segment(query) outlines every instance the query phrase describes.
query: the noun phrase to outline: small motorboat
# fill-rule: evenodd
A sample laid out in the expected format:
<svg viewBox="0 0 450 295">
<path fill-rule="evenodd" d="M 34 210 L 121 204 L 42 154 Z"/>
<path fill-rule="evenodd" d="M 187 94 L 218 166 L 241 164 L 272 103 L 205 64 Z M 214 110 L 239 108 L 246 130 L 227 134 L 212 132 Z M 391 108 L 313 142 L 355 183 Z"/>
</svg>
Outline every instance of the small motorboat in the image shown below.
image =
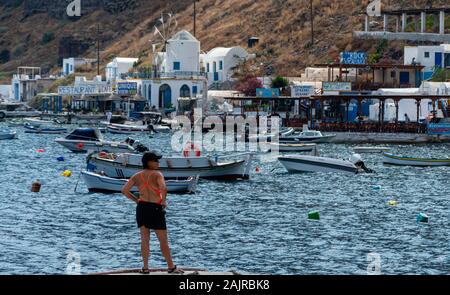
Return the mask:
<svg viewBox="0 0 450 295">
<path fill-rule="evenodd" d="M 15 131 L 5 130 L 0 130 L 0 140 L 5 140 L 18 139 L 18 136 L 16 132 Z"/>
<path fill-rule="evenodd" d="M 68 132 L 69 131 L 65 128 L 59 128 L 45 127 L 41 126 L 39 127 L 35 127 L 31 125 L 25 125 L 25 133 L 38 134 L 63 134 Z"/>
<path fill-rule="evenodd" d="M 307 130 L 309 131 L 304 131 L 299 133 L 295 133 L 288 136 L 284 136 L 279 139 L 280 143 L 300 143 L 304 142 L 311 143 L 328 143 L 337 136 L 335 135 L 324 135 L 319 131 Z"/>
<path fill-rule="evenodd" d="M 314 156 L 306 155 L 295 155 L 279 157 L 278 159 L 283 166 L 290 172 L 341 172 L 355 174 L 361 172 L 374 172 L 369 169 L 365 167 L 365 165 L 362 161 L 360 156 L 355 154 L 351 158 L 350 160 L 343 160 L 331 158 Z"/>
<path fill-rule="evenodd" d="M 278 149 L 279 152 L 311 152 L 316 148 L 316 144 L 291 143 L 291 144 L 274 143 L 270 143 L 269 147 L 271 147 L 274 149 Z"/>
<path fill-rule="evenodd" d="M 171 131 L 170 127 L 159 125 L 135 125 L 115 124 L 110 124 L 106 127 L 108 131 L 109 132 L 113 134 L 125 134 L 129 135 L 137 133 L 167 133 Z"/>
<path fill-rule="evenodd" d="M 398 156 L 393 155 L 388 153 L 384 153 L 383 156 L 383 163 L 385 164 L 403 166 L 415 166 L 419 167 L 442 166 L 450 166 L 450 158 L 445 159 L 425 158 L 404 157 Z"/>
<path fill-rule="evenodd" d="M 113 153 L 137 153 L 142 152 L 136 148 L 141 146 L 138 141 L 133 141 L 134 147 L 127 142 L 115 142 L 105 141 L 102 136 L 98 129 L 90 128 L 78 128 L 73 131 L 68 135 L 64 138 L 58 138 L 54 141 L 75 153 L 98 152 L 106 151 Z"/>
<path fill-rule="evenodd" d="M 387 152 L 391 149 L 387 147 L 371 147 L 360 146 L 353 148 L 353 150 L 354 152 L 359 154 L 364 153 L 382 153 Z"/>
<path fill-rule="evenodd" d="M 124 179 L 111 178 L 94 172 L 84 171 L 83 170 L 82 175 L 83 179 L 90 192 L 113 193 L 119 193 L 122 189 L 128 180 Z M 169 193 L 195 193 L 196 191 L 197 185 L 199 178 L 198 176 L 194 177 L 190 177 L 186 179 L 182 180 L 166 180 L 166 185 Z M 139 191 L 137 187 L 133 187 L 132 192 L 134 193 Z"/>
<path fill-rule="evenodd" d="M 223 160 L 225 157 L 213 159 L 208 157 L 198 157 L 194 156 L 182 157 L 163 157 L 160 161 L 160 170 L 166 179 L 186 178 L 194 175 L 198 175 L 204 179 L 233 180 L 246 179 L 250 179 L 250 172 L 253 154 L 243 154 L 242 159 Z M 88 156 L 88 171 L 102 172 L 107 176 L 114 178 L 129 178 L 138 172 L 142 170 L 142 155 L 126 153 L 118 154 L 107 154 L 95 153 Z M 240 155 L 232 155 L 237 157 Z M 218 159 L 222 159 L 221 163 Z"/>
</svg>

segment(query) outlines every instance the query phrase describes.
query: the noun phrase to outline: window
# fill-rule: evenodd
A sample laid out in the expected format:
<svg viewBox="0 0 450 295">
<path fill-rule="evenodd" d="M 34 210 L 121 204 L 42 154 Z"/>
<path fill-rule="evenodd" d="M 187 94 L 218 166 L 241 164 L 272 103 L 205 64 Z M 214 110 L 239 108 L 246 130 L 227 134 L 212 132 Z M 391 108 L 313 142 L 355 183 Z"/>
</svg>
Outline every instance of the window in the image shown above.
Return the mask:
<svg viewBox="0 0 450 295">
<path fill-rule="evenodd" d="M 213 62 L 213 71 L 214 73 L 217 72 L 217 63 L 215 62 Z"/>
<path fill-rule="evenodd" d="M 425 58 L 430 58 L 430 52 L 425 52 L 424 55 Z"/>
<path fill-rule="evenodd" d="M 207 63 L 207 70 L 206 70 L 209 74 L 210 70 L 210 65 L 211 64 Z"/>
<path fill-rule="evenodd" d="M 179 71 L 181 69 L 181 65 L 180 62 L 174 62 L 173 66 L 173 70 L 175 71 Z"/>
<path fill-rule="evenodd" d="M 198 87 L 197 86 L 193 86 L 192 89 L 193 94 L 195 97 L 198 93 Z"/>
<path fill-rule="evenodd" d="M 219 70 L 223 70 L 223 61 L 220 61 L 219 64 Z"/>
</svg>

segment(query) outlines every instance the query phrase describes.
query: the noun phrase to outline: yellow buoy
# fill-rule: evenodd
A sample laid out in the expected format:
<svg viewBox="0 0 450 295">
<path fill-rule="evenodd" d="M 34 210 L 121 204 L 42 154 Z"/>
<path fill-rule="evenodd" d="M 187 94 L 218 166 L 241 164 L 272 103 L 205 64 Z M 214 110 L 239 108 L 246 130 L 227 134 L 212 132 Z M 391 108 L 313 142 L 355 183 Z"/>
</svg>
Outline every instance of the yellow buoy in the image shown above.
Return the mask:
<svg viewBox="0 0 450 295">
<path fill-rule="evenodd" d="M 387 203 L 391 206 L 397 206 L 398 204 L 398 202 L 394 200 L 391 200 Z"/>
<path fill-rule="evenodd" d="M 72 173 L 70 170 L 64 170 L 66 171 L 62 172 L 61 176 L 66 177 L 71 177 Z"/>
</svg>

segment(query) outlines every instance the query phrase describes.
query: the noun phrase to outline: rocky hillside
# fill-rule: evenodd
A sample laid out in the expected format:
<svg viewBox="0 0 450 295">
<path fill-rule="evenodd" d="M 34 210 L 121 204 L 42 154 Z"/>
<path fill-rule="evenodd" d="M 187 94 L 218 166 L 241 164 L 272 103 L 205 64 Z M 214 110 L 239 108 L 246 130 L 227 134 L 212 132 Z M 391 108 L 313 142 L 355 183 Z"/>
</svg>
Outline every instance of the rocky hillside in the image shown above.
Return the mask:
<svg viewBox="0 0 450 295">
<path fill-rule="evenodd" d="M 152 51 L 150 41 L 155 38 L 153 28 L 162 12 L 172 12 L 176 14 L 179 29 L 186 29 L 192 31 L 193 0 L 178 0 L 174 1 L 158 0 L 82 0 L 82 16 L 78 18 L 69 18 L 66 14 L 66 8 L 70 0 L 0 0 L 0 80 L 9 79 L 9 75 L 19 66 L 41 66 L 44 71 L 56 71 L 61 58 L 65 56 L 78 56 L 95 57 L 97 34 L 97 26 L 100 26 L 101 61 L 103 66 L 115 56 L 139 56 L 143 65 L 150 64 Z M 362 15 L 369 0 L 313 0 L 315 39 L 313 45 L 310 40 L 310 0 L 197 0 L 197 37 L 202 43 L 202 49 L 206 51 L 217 46 L 246 45 L 248 37 L 255 36 L 261 39 L 259 46 L 251 50 L 259 57 L 258 63 L 271 68 L 278 74 L 289 76 L 299 75 L 302 69 L 307 65 L 334 60 L 342 50 L 363 50 L 374 51 L 379 42 L 372 42 L 353 40 L 351 31 L 363 29 L 363 20 Z M 434 6 L 432 7 L 448 7 L 448 0 L 402 0 L 396 1 L 384 0 L 384 5 L 389 8 Z M 403 42 L 392 42 L 385 47 L 382 58 L 389 59 L 401 59 Z"/>
</svg>

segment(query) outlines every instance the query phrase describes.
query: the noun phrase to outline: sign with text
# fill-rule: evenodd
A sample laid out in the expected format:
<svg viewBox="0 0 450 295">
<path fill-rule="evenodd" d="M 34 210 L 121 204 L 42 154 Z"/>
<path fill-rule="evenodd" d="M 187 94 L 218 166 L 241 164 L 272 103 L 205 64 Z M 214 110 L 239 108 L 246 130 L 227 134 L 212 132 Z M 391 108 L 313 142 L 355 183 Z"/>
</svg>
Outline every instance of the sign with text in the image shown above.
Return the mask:
<svg viewBox="0 0 450 295">
<path fill-rule="evenodd" d="M 117 85 L 117 94 L 120 95 L 136 95 L 138 87 L 137 82 L 118 82 Z"/>
<path fill-rule="evenodd" d="M 294 97 L 309 97 L 315 94 L 315 88 L 312 86 L 294 86 L 292 87 L 291 96 Z"/>
<path fill-rule="evenodd" d="M 62 86 L 58 87 L 58 94 L 63 96 L 72 95 L 92 95 L 103 94 L 107 94 L 112 92 L 112 90 L 111 86 L 105 85 L 80 85 L 78 86 Z"/>
<path fill-rule="evenodd" d="M 262 98 L 270 98 L 279 97 L 280 95 L 280 90 L 276 88 L 269 89 L 263 88 L 257 88 L 256 91 L 256 96 Z"/>
<path fill-rule="evenodd" d="M 352 90 L 352 86 L 351 82 L 323 82 L 322 85 L 323 91 L 350 91 Z"/>
<path fill-rule="evenodd" d="M 363 65 L 366 64 L 367 58 L 367 56 L 365 52 L 341 52 L 340 57 L 340 63 L 343 64 L 359 65 Z"/>
<path fill-rule="evenodd" d="M 428 125 L 428 132 L 426 132 L 430 135 L 450 135 L 450 123 L 433 123 Z"/>
</svg>

